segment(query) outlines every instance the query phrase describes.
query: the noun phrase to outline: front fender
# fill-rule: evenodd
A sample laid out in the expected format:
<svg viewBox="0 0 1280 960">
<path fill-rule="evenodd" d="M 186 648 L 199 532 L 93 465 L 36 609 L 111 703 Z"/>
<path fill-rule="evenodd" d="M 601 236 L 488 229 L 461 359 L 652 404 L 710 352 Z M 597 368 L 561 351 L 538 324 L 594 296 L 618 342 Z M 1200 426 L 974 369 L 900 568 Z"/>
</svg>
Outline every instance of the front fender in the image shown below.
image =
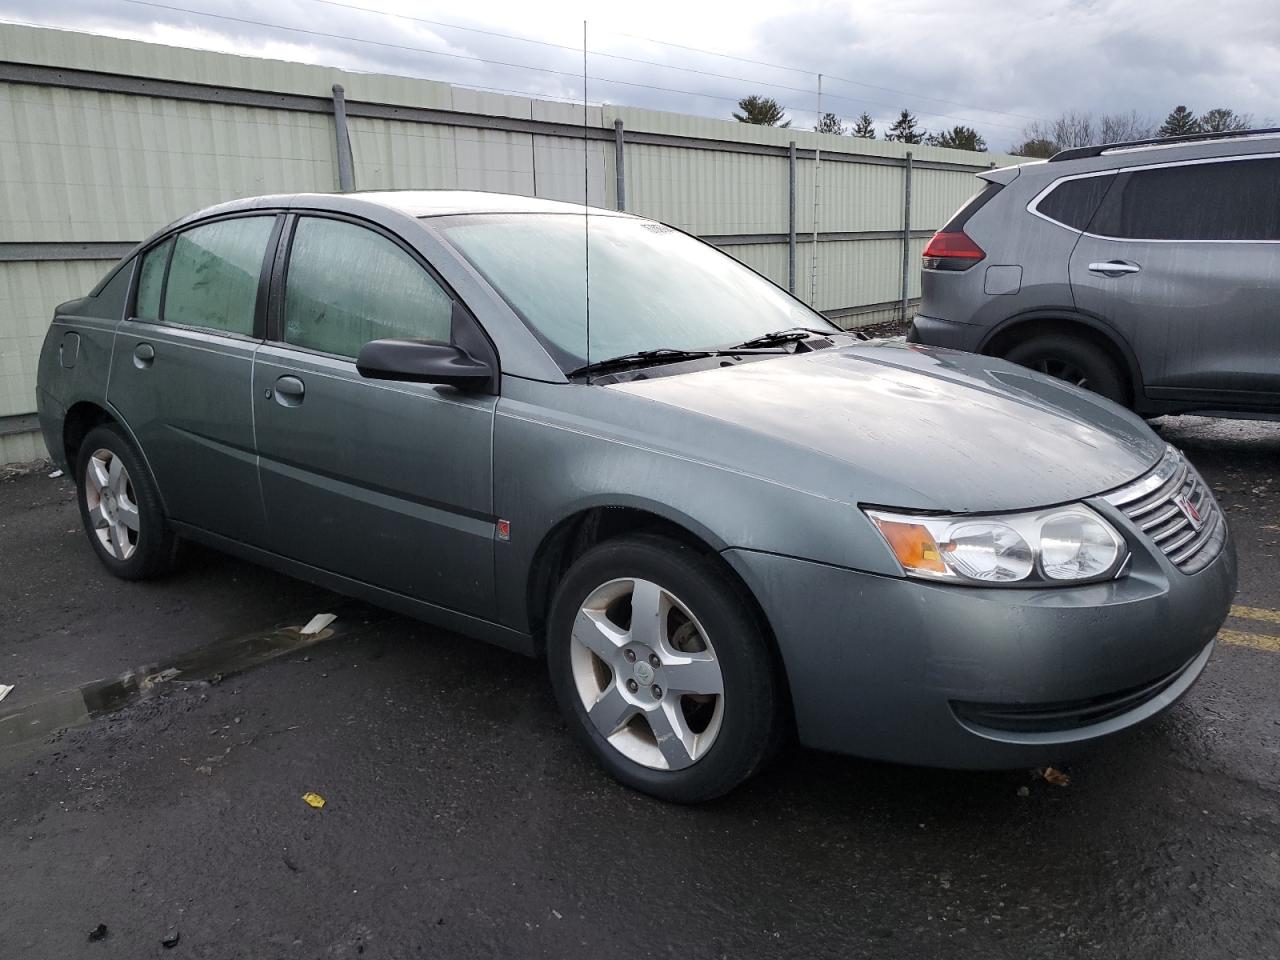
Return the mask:
<svg viewBox="0 0 1280 960">
<path fill-rule="evenodd" d="M 814 560 L 827 564 L 896 576 L 902 573 L 877 532 L 857 506 L 697 457 L 697 438 L 678 448 L 652 440 L 662 432 L 646 419 L 671 417 L 662 406 L 641 401 L 634 403 L 637 420 L 627 432 L 593 418 L 587 408 L 593 391 L 569 385 L 542 384 L 518 389 L 519 397 L 504 389 L 494 422 L 494 510 L 497 517 L 510 521 L 510 539 L 495 544 L 495 570 L 500 621 L 516 629 L 529 630 L 526 589 L 531 569 L 544 538 L 567 518 L 593 507 L 631 507 L 647 511 L 681 526 L 717 551 L 737 548 Z M 554 390 L 553 403 L 531 401 Z"/>
</svg>

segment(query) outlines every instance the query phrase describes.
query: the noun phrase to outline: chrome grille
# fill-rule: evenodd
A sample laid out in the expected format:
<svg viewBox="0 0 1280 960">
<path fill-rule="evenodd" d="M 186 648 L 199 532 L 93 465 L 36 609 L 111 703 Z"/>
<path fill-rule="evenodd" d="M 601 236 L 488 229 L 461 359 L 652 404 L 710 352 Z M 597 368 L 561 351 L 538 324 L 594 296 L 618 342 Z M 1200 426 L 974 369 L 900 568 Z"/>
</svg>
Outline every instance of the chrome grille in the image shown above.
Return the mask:
<svg viewBox="0 0 1280 960">
<path fill-rule="evenodd" d="M 1203 479 L 1174 447 L 1169 446 L 1162 460 L 1151 472 L 1129 485 L 1104 496 L 1105 500 L 1123 511 L 1146 537 L 1154 543 L 1183 573 L 1194 574 L 1216 559 L 1226 541 L 1227 530 L 1225 518 Z"/>
</svg>

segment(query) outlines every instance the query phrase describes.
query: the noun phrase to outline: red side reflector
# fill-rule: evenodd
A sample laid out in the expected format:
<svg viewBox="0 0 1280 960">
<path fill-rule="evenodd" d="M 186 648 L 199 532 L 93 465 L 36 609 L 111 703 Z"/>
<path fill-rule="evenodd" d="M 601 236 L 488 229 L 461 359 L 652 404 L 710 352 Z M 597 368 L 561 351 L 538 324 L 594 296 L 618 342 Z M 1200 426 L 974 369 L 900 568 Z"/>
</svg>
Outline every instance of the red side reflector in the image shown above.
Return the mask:
<svg viewBox="0 0 1280 960">
<path fill-rule="evenodd" d="M 923 257 L 927 259 L 961 259 L 976 262 L 985 257 L 985 252 L 969 237 L 963 231 L 949 232 L 938 231 L 931 239 L 923 252 Z"/>
</svg>

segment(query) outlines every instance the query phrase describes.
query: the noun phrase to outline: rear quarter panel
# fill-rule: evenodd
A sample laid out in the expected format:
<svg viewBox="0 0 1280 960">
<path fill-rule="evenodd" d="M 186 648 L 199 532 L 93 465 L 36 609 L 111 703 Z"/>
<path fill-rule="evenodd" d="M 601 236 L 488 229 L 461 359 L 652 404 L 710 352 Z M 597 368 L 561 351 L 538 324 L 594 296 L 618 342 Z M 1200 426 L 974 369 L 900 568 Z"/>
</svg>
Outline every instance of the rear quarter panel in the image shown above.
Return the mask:
<svg viewBox="0 0 1280 960">
<path fill-rule="evenodd" d="M 919 312 L 929 317 L 992 329 L 1010 317 L 1032 310 L 1055 309 L 1074 310 L 1069 277 L 1069 259 L 1078 234 L 1029 213 L 1026 206 L 1055 178 L 1035 165 L 1025 171 L 971 216 L 964 230 L 986 254 L 985 259 L 965 272 L 922 270 L 922 299 Z M 1021 272 L 1016 290 L 1010 290 L 1009 276 Z M 985 334 L 971 338 L 975 349 Z M 1002 293 L 986 293 L 987 289 L 1009 291 Z"/>
</svg>

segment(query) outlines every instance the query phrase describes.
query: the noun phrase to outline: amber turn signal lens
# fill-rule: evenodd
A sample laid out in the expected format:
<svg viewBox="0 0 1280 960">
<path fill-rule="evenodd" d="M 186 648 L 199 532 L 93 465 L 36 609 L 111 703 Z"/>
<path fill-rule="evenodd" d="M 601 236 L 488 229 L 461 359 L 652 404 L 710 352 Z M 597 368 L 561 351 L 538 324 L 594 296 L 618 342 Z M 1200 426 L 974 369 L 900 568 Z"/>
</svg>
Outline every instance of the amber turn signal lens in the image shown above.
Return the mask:
<svg viewBox="0 0 1280 960">
<path fill-rule="evenodd" d="M 922 525 L 873 517 L 875 523 L 904 568 L 909 570 L 924 571 L 946 575 L 948 571 L 942 559 L 938 545 L 929 531 Z"/>
</svg>

